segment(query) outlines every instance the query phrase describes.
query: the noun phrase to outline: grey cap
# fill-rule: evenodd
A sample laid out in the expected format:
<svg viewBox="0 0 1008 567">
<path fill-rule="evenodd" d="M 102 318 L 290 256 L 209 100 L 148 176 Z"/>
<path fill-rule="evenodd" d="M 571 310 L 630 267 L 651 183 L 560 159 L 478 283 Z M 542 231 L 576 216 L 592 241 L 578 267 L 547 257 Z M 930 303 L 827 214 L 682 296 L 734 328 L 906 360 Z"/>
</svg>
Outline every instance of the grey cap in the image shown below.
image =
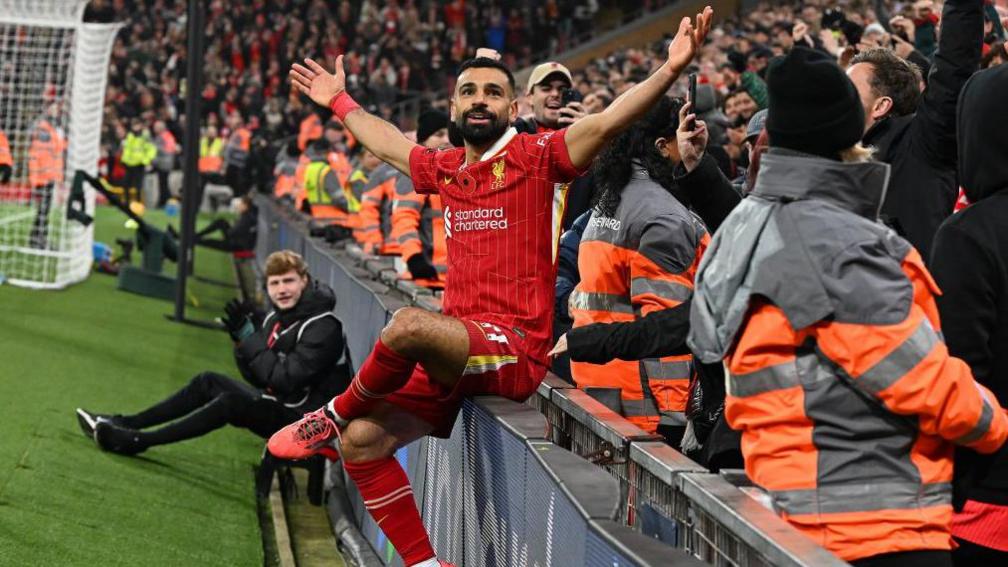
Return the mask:
<svg viewBox="0 0 1008 567">
<path fill-rule="evenodd" d="M 759 135 L 765 126 L 766 120 L 768 113 L 768 109 L 762 109 L 755 113 L 751 118 L 747 126 L 746 135 L 746 140 L 750 141 Z"/>
</svg>

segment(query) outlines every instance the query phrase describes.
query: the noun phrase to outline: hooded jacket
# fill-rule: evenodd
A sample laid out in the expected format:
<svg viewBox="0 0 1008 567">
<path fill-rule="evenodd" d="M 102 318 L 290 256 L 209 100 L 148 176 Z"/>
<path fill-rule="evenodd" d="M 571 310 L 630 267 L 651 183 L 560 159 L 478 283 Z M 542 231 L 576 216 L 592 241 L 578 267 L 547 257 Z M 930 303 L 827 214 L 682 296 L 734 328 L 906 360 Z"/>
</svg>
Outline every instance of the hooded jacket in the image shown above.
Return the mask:
<svg viewBox="0 0 1008 567">
<path fill-rule="evenodd" d="M 332 312 L 337 300 L 329 285 L 311 279 L 295 307 L 286 311 L 272 311 L 265 318 L 260 329 L 240 342 L 235 348 L 235 359 L 242 376 L 250 383 L 289 407 L 305 412 L 315 410 L 346 389 L 352 376 L 347 347 L 341 322 Z"/>
<path fill-rule="evenodd" d="M 933 238 L 940 224 L 952 213 L 958 192 L 956 180 L 956 103 L 962 87 L 979 65 L 983 30 L 982 0 L 947 0 L 942 16 L 942 35 L 925 90 L 915 114 L 885 119 L 874 125 L 864 136 L 863 143 L 876 148 L 876 159 L 891 165 L 892 171 L 888 193 L 882 209 L 883 218 L 912 244 L 925 259 L 929 259 Z"/>
<path fill-rule="evenodd" d="M 991 389 L 1002 404 L 1008 403 L 1008 148 L 1008 115 L 1004 108 L 1005 94 L 1008 90 L 1008 66 L 1000 66 L 976 74 L 964 87 L 959 106 L 958 131 L 959 171 L 964 190 L 972 205 L 946 220 L 937 233 L 932 258 L 933 274 L 943 292 L 938 304 L 950 352 L 969 364 L 978 382 Z M 968 490 L 970 499 L 1008 506 L 1008 459 L 979 457 L 971 452 L 962 452 L 957 457 L 957 476 L 975 486 Z"/>
<path fill-rule="evenodd" d="M 707 364 L 724 359 L 728 373 L 725 415 L 730 426 L 741 431 L 747 475 L 770 495 L 775 510 L 794 527 L 847 561 L 900 551 L 951 548 L 952 443 L 990 453 L 1001 447 L 1008 436 L 1008 419 L 991 392 L 975 383 L 965 363 L 950 356 L 943 342 L 934 294 L 938 291 L 916 250 L 877 220 L 889 173 L 888 165 L 873 162 L 847 164 L 773 148 L 762 159 L 761 170 L 752 194 L 733 210 L 716 234 L 698 270 L 687 344 Z"/>
</svg>

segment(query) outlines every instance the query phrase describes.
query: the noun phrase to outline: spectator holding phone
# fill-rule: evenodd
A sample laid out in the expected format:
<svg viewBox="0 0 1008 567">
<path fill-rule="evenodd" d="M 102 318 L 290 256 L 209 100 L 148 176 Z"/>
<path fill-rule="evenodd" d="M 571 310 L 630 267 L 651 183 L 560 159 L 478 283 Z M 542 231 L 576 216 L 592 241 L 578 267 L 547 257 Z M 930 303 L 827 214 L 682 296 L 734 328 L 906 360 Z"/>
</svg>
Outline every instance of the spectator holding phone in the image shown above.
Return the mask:
<svg viewBox="0 0 1008 567">
<path fill-rule="evenodd" d="M 570 71 L 562 64 L 555 62 L 546 62 L 537 66 L 530 76 L 525 94 L 530 98 L 533 111 L 533 118 L 524 120 L 524 125 L 514 124 L 518 130 L 533 133 L 560 129 L 570 125 L 587 114 L 578 91 L 572 89 L 573 81 Z"/>
</svg>

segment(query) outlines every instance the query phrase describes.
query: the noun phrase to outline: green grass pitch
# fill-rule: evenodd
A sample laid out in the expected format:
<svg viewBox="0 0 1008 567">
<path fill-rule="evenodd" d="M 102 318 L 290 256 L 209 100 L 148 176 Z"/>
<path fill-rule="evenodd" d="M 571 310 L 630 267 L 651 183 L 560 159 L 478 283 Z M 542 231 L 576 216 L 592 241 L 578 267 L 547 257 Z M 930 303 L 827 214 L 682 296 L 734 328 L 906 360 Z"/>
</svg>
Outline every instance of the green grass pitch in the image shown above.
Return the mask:
<svg viewBox="0 0 1008 567">
<path fill-rule="evenodd" d="M 84 282 L 61 291 L 33 291 L 0 285 L 0 527 L 0 565 L 261 565 L 263 561 L 251 469 L 258 460 L 264 442 L 244 430 L 227 428 L 200 439 L 152 449 L 136 458 L 103 453 L 79 431 L 73 410 L 78 405 L 96 411 L 135 412 L 173 392 L 201 370 L 213 370 L 237 377 L 227 333 L 173 323 L 163 316 L 172 311 L 171 303 L 117 291 L 115 277 L 94 273 Z M 235 290 L 192 282 L 191 288 L 201 307 L 188 309 L 192 317 L 206 320 L 216 316 Z M 230 260 L 227 254 L 199 249 L 195 273 L 219 280 L 234 281 Z M 96 219 L 96 240 L 112 244 L 115 238 L 132 234 L 123 227 L 124 216 L 110 207 L 100 207 Z M 162 228 L 167 218 L 153 210 L 145 217 Z M 166 262 L 166 269 L 174 273 L 175 265 Z"/>
</svg>

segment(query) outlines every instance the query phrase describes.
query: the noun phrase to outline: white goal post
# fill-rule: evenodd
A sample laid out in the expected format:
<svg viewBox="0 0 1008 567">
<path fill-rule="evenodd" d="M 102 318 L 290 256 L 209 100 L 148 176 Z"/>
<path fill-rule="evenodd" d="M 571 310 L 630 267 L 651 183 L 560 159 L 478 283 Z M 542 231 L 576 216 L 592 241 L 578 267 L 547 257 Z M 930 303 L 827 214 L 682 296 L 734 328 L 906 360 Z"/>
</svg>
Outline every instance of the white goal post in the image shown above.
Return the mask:
<svg viewBox="0 0 1008 567">
<path fill-rule="evenodd" d="M 58 289 L 87 278 L 92 262 L 93 227 L 67 218 L 66 210 L 73 173 L 79 169 L 95 176 L 97 172 L 103 111 L 111 48 L 120 25 L 83 23 L 83 13 L 89 0 L 0 0 L 0 131 L 8 143 L 12 172 L 6 183 L 0 175 L 0 277 L 13 285 L 42 289 Z M 94 190 L 85 188 L 84 212 L 93 216 Z M 0 146 L 0 162 L 4 157 L 4 148 Z"/>
</svg>

